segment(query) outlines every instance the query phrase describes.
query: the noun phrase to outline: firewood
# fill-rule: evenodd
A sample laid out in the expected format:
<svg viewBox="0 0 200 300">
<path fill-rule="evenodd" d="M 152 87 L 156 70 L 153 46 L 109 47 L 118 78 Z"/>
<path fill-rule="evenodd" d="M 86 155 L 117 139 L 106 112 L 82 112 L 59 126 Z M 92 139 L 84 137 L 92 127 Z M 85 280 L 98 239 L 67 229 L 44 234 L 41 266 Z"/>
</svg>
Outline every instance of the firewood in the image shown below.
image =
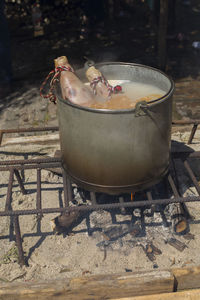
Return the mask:
<svg viewBox="0 0 200 300">
<path fill-rule="evenodd" d="M 59 216 L 58 216 L 50 221 L 51 227 L 54 233 L 61 233 L 66 232 L 72 230 L 72 228 L 78 224 L 79 219 L 83 216 L 84 212 L 75 210 L 77 211 L 72 211 L 68 213 L 64 213 Z"/>
<path fill-rule="evenodd" d="M 154 245 L 152 244 L 154 243 L 151 243 L 151 247 L 154 254 L 157 255 L 161 255 L 162 253 L 162 251 Z"/>
<path fill-rule="evenodd" d="M 145 248 L 144 244 L 143 246 L 141 243 L 140 245 L 142 248 L 148 259 L 153 262 L 154 261 L 156 260 L 155 256 L 152 249 L 148 243 Z"/>
<path fill-rule="evenodd" d="M 188 228 L 187 218 L 186 218 L 182 203 L 174 203 L 172 209 L 171 215 L 172 221 L 172 227 L 175 233 L 180 234 L 185 234 Z"/>
</svg>

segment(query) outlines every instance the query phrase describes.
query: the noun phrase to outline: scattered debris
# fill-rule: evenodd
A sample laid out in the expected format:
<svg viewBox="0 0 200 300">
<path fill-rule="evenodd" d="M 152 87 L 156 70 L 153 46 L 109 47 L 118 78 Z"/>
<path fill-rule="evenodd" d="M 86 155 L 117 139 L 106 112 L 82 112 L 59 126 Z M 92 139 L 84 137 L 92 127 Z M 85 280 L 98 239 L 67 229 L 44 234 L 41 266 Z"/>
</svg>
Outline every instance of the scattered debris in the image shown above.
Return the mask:
<svg viewBox="0 0 200 300">
<path fill-rule="evenodd" d="M 189 265 L 195 262 L 191 259 L 183 263 L 182 267 L 188 266 Z"/>
<path fill-rule="evenodd" d="M 125 271 L 128 272 L 133 272 L 133 270 L 131 269 L 125 268 Z"/>
<path fill-rule="evenodd" d="M 92 273 L 88 270 L 86 270 L 82 272 L 82 275 L 90 274 Z"/>
<path fill-rule="evenodd" d="M 183 238 L 187 240 L 194 240 L 195 238 L 196 237 L 192 234 L 190 233 L 186 233 L 188 234 L 183 235 Z"/>
<path fill-rule="evenodd" d="M 103 238 L 107 241 L 111 240 L 110 239 L 103 231 L 102 234 Z"/>
<path fill-rule="evenodd" d="M 146 251 L 146 250 L 143 251 L 147 254 L 146 255 L 151 262 L 152 260 L 152 262 L 156 260 L 155 256 L 152 251 L 151 253 Z"/>
<path fill-rule="evenodd" d="M 12 282 L 18 279 L 20 279 L 24 277 L 25 277 L 25 276 L 27 272 L 26 271 L 22 271 L 20 272 L 18 273 L 20 274 L 13 275 L 11 279 L 10 278 L 9 282 Z"/>
<path fill-rule="evenodd" d="M 178 240 L 174 238 L 171 238 L 167 240 L 166 239 L 166 243 L 177 249 L 178 251 L 182 252 L 187 246 L 185 244 Z"/>
<path fill-rule="evenodd" d="M 108 247 L 109 246 L 113 243 L 115 242 L 113 241 L 102 241 L 96 244 L 96 246 L 100 248 L 102 250 L 104 250 L 104 247 Z"/>
<path fill-rule="evenodd" d="M 104 254 L 103 261 L 105 261 L 107 256 L 107 253 L 106 246 L 104 246 Z"/>
<path fill-rule="evenodd" d="M 7 282 L 6 283 L 10 281 L 4 278 L 0 278 L 0 282 L 5 282 L 3 283 Z"/>
<path fill-rule="evenodd" d="M 155 269 L 159 267 L 159 266 L 155 263 L 154 262 L 153 267 Z"/>
<path fill-rule="evenodd" d="M 162 254 L 162 251 L 155 246 L 154 246 L 152 242 L 149 242 L 145 245 L 147 246 L 145 246 L 140 243 L 137 245 L 141 246 L 146 255 L 150 261 L 155 261 L 156 259 L 155 255 L 159 255 Z"/>
<path fill-rule="evenodd" d="M 171 266 L 174 265 L 175 265 L 175 261 L 176 263 L 175 258 L 174 256 L 171 260 L 170 258 L 171 262 Z"/>
<path fill-rule="evenodd" d="M 72 211 L 68 213 L 60 214 L 62 215 L 58 216 L 50 221 L 51 227 L 54 233 L 62 233 L 68 231 L 69 231 L 77 224 L 78 220 L 83 214 L 83 212 L 79 211 L 75 210 L 77 211 Z"/>
<path fill-rule="evenodd" d="M 162 251 L 154 245 L 152 244 L 154 243 L 149 243 L 151 244 L 148 244 L 151 248 L 154 254 L 157 255 L 161 255 L 162 253 Z"/>
<path fill-rule="evenodd" d="M 63 267 L 62 269 L 61 267 L 60 273 L 70 272 L 71 270 L 71 269 L 67 267 Z"/>
<path fill-rule="evenodd" d="M 10 248 L 10 250 L 8 250 L 8 251 L 3 257 L 0 263 L 7 264 L 11 263 L 12 262 L 17 262 L 18 260 L 18 250 L 16 246 L 12 246 L 14 247 Z"/>
<path fill-rule="evenodd" d="M 133 226 L 130 232 L 130 233 L 133 237 L 137 237 L 140 236 L 141 232 L 141 227 L 140 226 L 136 224 L 136 225 Z"/>
<path fill-rule="evenodd" d="M 129 233 L 129 231 L 127 227 L 117 226 L 110 226 L 108 229 L 104 230 L 102 234 L 103 234 L 104 238 L 107 240 L 115 240 Z"/>
</svg>

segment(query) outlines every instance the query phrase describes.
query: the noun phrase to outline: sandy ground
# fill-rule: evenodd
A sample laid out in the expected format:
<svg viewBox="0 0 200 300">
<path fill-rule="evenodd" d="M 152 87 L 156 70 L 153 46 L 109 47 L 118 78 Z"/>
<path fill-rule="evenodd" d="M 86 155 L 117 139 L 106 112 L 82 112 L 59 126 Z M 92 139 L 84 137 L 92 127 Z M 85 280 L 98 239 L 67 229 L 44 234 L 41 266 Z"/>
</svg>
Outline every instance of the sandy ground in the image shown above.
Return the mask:
<svg viewBox="0 0 200 300">
<path fill-rule="evenodd" d="M 200 244 L 199 232 L 200 228 L 200 204 L 196 203 L 187 204 L 192 217 L 189 225 L 191 235 L 181 236 L 174 235 L 172 227 L 164 227 L 162 217 L 157 209 L 152 215 L 149 209 L 144 210 L 144 223 L 141 228 L 141 213 L 139 209 L 135 209 L 133 213 L 133 222 L 131 223 L 131 212 L 124 215 L 118 211 L 111 214 L 107 211 L 92 212 L 84 218 L 80 222 L 69 235 L 65 234 L 57 235 L 53 234 L 49 221 L 58 214 L 45 214 L 41 222 L 41 226 L 37 225 L 36 216 L 20 216 L 21 230 L 25 255 L 28 259 L 28 267 L 20 267 L 17 262 L 17 251 L 14 240 L 9 234 L 10 221 L 8 217 L 1 217 L 0 236 L 1 241 L 0 254 L 0 282 L 26 281 L 35 282 L 42 280 L 70 278 L 70 277 L 93 274 L 118 273 L 156 268 L 160 269 L 196 265 L 200 264 L 199 248 Z M 0 160 L 17 158 L 22 160 L 27 153 L 29 158 L 34 158 L 45 155 L 53 156 L 55 150 L 59 149 L 59 144 L 53 145 L 25 145 L 5 146 L 0 148 Z M 42 170 L 42 198 L 43 208 L 52 207 L 58 207 L 63 201 L 62 178 L 46 170 Z M 28 209 L 35 208 L 36 190 L 36 170 L 25 170 L 25 187 L 28 191 L 28 195 L 22 195 L 16 181 L 13 190 L 13 209 Z M 180 187 L 184 195 L 198 195 L 188 179 L 179 168 Z M 8 178 L 8 172 L 0 172 L 0 209 L 4 210 Z M 150 242 L 161 250 L 162 254 L 157 255 L 154 261 L 149 260 L 143 249 Z M 179 251 L 165 241 L 173 237 L 182 242 L 185 247 L 183 251 Z M 184 142 L 188 139 L 189 133 L 178 132 L 173 133 L 173 139 Z M 200 133 L 198 130 L 192 147 L 198 149 L 200 141 Z M 82 203 L 82 198 L 75 187 L 75 203 Z M 170 213 L 170 208 L 166 207 L 165 214 L 169 223 L 171 222 Z M 200 170 L 195 162 L 198 180 L 200 176 Z M 139 229 L 139 236 L 134 236 L 134 229 Z M 108 241 L 107 236 L 114 234 L 112 241 Z M 177 159 L 176 166 L 181 163 Z"/>
</svg>

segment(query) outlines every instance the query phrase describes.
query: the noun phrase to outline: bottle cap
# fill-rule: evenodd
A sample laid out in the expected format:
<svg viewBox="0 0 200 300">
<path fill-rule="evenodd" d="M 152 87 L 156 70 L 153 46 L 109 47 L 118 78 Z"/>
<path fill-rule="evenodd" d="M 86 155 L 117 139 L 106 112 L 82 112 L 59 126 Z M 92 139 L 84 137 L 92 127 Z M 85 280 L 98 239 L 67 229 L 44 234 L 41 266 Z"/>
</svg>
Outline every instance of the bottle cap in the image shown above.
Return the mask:
<svg viewBox="0 0 200 300">
<path fill-rule="evenodd" d="M 90 66 L 86 72 L 86 75 L 89 81 L 91 81 L 95 78 L 100 77 L 102 76 L 101 72 L 98 70 L 93 66 L 91 66 L 91 68 Z"/>
<path fill-rule="evenodd" d="M 68 62 L 68 61 L 66 56 L 62 56 L 60 57 L 59 57 L 55 59 L 54 60 L 55 68 L 59 66 L 61 66 L 69 63 Z"/>
</svg>

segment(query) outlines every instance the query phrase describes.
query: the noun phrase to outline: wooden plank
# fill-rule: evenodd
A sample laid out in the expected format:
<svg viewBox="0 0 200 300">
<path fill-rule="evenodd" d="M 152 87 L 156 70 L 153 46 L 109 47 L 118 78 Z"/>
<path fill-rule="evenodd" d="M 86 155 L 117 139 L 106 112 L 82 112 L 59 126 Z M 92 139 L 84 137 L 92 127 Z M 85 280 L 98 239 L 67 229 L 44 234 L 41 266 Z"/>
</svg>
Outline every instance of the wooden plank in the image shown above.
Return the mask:
<svg viewBox="0 0 200 300">
<path fill-rule="evenodd" d="M 59 134 L 57 133 L 53 134 L 52 134 L 37 136 L 25 136 L 15 137 L 3 139 L 1 146 L 13 145 L 18 144 L 39 144 L 58 143 L 59 141 Z"/>
<path fill-rule="evenodd" d="M 196 289 L 200 288 L 200 266 L 196 266 L 198 267 L 185 268 L 179 269 L 172 269 L 172 272 L 176 280 L 177 284 L 177 290 L 180 291 L 178 290 Z M 200 300 L 200 297 L 199 298 Z"/>
<path fill-rule="evenodd" d="M 0 287 L 0 299 L 10 299 L 14 300 L 17 299 L 21 300 L 30 299 L 67 299 L 74 300 L 81 299 L 79 300 L 98 299 L 110 299 L 118 297 L 131 297 L 141 295 L 148 295 L 160 293 L 171 292 L 173 291 L 174 283 L 174 277 L 170 271 L 158 271 L 154 271 L 135 273 L 120 275 L 107 275 L 87 276 L 79 278 L 74 278 L 70 280 L 66 280 L 63 284 L 55 281 L 50 283 L 26 284 L 12 285 L 12 288 L 8 285 Z"/>
<path fill-rule="evenodd" d="M 78 289 L 82 290 L 82 294 L 87 294 L 89 290 L 93 295 L 97 295 L 104 298 L 105 294 L 108 298 L 127 295 L 128 296 L 153 294 L 158 293 L 163 293 L 164 290 L 169 291 L 167 292 L 173 291 L 174 283 L 174 279 L 172 275 L 169 271 L 151 271 L 147 272 L 141 272 L 129 274 L 121 275 L 102 275 L 90 277 L 90 279 L 82 278 L 75 278 L 71 280 L 70 286 L 74 289 Z"/>
<path fill-rule="evenodd" d="M 164 271 L 155 270 L 147 272 L 143 272 L 118 275 L 107 275 L 85 276 L 79 278 L 75 278 L 63 280 L 57 280 L 49 282 L 21 283 L 5 283 L 0 286 L 0 300 L 15 299 L 23 300 L 28 299 L 54 299 L 61 300 L 68 299 L 72 300 L 81 299 L 79 300 L 93 299 L 134 300 L 200 300 L 200 266 L 198 267 L 179 269 L 173 269 L 170 271 L 162 270 Z M 177 290 L 177 292 L 172 291 Z"/>
<path fill-rule="evenodd" d="M 82 298 L 77 292 L 77 298 L 75 298 L 67 297 L 65 292 L 52 293 L 50 290 L 45 292 L 45 291 L 40 292 L 42 293 L 37 294 L 33 293 L 34 294 L 24 295 L 7 295 L 1 296 L 0 294 L 0 300 L 4 300 L 31 299 L 46 300 L 51 299 L 55 300 L 78 299 L 83 300 L 81 299 L 86 299 L 90 300 L 95 299 L 100 299 L 121 300 L 199 300 L 200 298 L 200 289 L 196 289 L 194 290 L 190 290 L 177 292 L 167 293 L 148 295 L 142 296 L 138 296 L 118 298 L 107 298 L 106 296 L 102 298 L 94 298 L 94 295 L 90 295 L 86 298 Z"/>
<path fill-rule="evenodd" d="M 196 289 L 198 290 L 190 290 L 178 292 L 168 293 L 154 295 L 134 297 L 119 298 L 111 299 L 114 300 L 199 300 L 200 298 L 200 289 Z"/>
</svg>

